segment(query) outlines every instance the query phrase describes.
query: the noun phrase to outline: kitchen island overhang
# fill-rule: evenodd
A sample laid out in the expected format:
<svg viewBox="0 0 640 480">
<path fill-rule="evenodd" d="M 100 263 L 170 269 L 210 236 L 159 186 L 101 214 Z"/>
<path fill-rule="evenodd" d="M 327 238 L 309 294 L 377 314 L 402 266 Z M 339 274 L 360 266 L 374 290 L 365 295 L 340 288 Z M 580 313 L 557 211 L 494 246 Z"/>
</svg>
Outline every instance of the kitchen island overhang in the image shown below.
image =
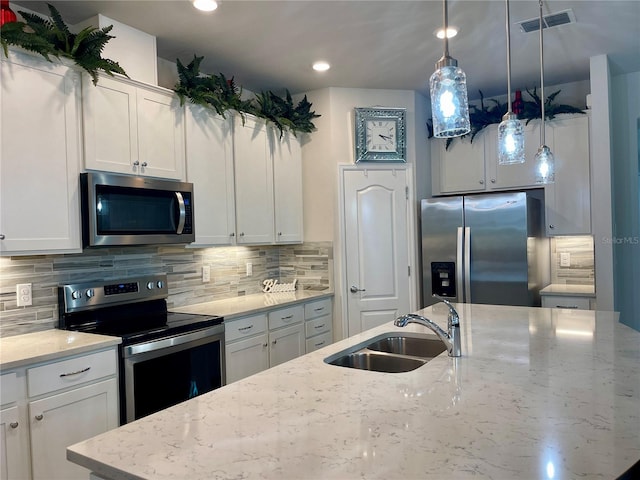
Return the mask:
<svg viewBox="0 0 640 480">
<path fill-rule="evenodd" d="M 640 333 L 619 323 L 617 313 L 465 304 L 457 304 L 462 323 L 462 358 L 449 358 L 445 352 L 414 371 L 403 373 L 371 372 L 325 364 L 324 358 L 382 333 L 397 330 L 432 333 L 423 327 L 413 325 L 403 329 L 386 324 L 70 447 L 67 458 L 106 479 L 310 478 L 476 478 L 617 478 L 640 458 Z M 447 309 L 440 303 L 419 312 L 445 327 Z"/>
</svg>

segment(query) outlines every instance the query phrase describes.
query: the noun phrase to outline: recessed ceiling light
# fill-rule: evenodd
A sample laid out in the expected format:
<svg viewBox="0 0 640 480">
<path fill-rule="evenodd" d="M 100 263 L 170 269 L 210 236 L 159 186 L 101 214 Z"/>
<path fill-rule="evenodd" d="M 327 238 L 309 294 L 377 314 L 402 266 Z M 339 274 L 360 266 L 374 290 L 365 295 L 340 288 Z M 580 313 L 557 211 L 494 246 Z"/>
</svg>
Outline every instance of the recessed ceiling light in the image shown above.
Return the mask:
<svg viewBox="0 0 640 480">
<path fill-rule="evenodd" d="M 193 6 L 197 9 L 202 11 L 209 12 L 216 10 L 218 6 L 218 2 L 215 0 L 193 0 Z"/>
<path fill-rule="evenodd" d="M 313 64 L 313 68 L 315 71 L 322 72 L 326 71 L 330 69 L 330 65 L 328 62 L 322 61 L 318 61 Z"/>
<path fill-rule="evenodd" d="M 447 29 L 447 38 L 451 38 L 457 35 L 458 31 L 459 30 L 455 27 L 449 26 Z M 442 39 L 444 39 L 444 29 L 440 28 L 434 32 L 437 38 Z"/>
</svg>

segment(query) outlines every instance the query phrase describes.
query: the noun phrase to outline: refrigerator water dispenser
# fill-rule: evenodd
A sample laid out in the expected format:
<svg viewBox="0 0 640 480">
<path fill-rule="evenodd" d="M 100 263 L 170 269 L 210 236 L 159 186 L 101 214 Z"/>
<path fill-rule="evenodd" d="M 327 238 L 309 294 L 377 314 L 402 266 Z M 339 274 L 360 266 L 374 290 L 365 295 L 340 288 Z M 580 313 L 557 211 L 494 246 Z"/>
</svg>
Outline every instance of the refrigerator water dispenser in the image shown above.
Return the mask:
<svg viewBox="0 0 640 480">
<path fill-rule="evenodd" d="M 431 262 L 432 294 L 436 294 L 442 297 L 456 297 L 455 262 Z"/>
</svg>

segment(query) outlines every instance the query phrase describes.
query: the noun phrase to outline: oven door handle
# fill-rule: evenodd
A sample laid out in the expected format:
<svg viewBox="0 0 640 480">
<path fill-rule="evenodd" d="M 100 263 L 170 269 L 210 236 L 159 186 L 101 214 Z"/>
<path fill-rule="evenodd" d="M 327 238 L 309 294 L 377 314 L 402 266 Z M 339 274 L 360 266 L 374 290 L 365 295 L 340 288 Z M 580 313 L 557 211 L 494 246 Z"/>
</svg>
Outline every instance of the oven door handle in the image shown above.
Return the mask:
<svg viewBox="0 0 640 480">
<path fill-rule="evenodd" d="M 215 326 L 176 336 L 167 337 L 152 341 L 128 346 L 124 347 L 124 356 L 129 357 L 135 355 L 181 345 L 208 337 L 220 335 L 224 334 L 224 324 L 216 325 Z"/>
</svg>

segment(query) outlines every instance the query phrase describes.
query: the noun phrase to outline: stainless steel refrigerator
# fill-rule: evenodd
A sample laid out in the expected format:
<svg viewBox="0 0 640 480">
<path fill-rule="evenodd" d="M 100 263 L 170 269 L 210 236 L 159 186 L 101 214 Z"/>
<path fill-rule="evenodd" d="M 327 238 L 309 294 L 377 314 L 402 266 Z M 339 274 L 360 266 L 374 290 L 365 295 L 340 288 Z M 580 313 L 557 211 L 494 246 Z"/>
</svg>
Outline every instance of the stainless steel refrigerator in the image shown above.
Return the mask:
<svg viewBox="0 0 640 480">
<path fill-rule="evenodd" d="M 549 242 L 543 235 L 543 213 L 541 191 L 533 190 L 528 192 L 498 193 L 426 199 L 421 201 L 422 253 L 423 277 L 423 306 L 429 306 L 437 301 L 431 295 L 435 293 L 457 302 L 508 305 L 540 306 L 539 290 L 546 285 L 549 275 Z"/>
</svg>

